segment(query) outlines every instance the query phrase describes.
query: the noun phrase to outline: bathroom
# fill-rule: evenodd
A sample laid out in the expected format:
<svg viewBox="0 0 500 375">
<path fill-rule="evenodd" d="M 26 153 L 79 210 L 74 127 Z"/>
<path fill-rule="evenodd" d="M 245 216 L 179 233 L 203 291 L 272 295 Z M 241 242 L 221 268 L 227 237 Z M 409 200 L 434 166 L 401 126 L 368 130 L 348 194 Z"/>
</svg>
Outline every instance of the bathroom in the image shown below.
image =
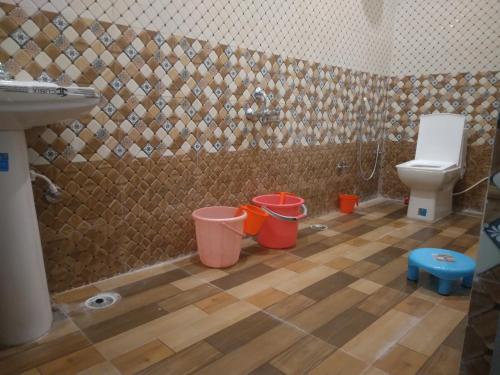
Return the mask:
<svg viewBox="0 0 500 375">
<path fill-rule="evenodd" d="M 314 0 L 310 1 L 162 0 L 0 0 L 0 293 L 8 306 L 0 315 L 0 374 L 365 374 L 494 374 L 500 367 L 500 342 L 497 337 L 500 244 L 496 239 L 498 210 L 494 172 L 498 172 L 496 131 L 500 98 L 500 6 L 497 0 Z M 281 251 L 261 245 L 257 237 L 245 236 L 236 264 L 214 269 L 200 262 L 193 212 L 203 207 L 248 205 L 256 197 L 280 192 L 303 199 L 308 216 L 298 222 L 293 246 Z M 456 150 L 452 178 L 424 198 L 402 182 L 402 164 L 418 158 L 417 144 L 426 122 L 452 117 L 458 136 L 427 126 L 427 140 L 445 151 Z M 476 275 L 471 289 L 457 284 L 450 293 L 438 294 L 438 278 L 422 271 L 420 281 L 406 279 L 410 253 L 417 248 L 448 249 L 476 260 Z M 36 103 L 14 101 L 40 91 L 39 87 L 54 90 L 53 102 L 38 114 Z M 78 95 L 86 106 L 59 122 L 52 112 Z M 339 212 L 339 194 L 357 197 L 353 213 Z M 111 306 L 89 306 L 86 301 L 101 303 L 109 298 Z M 39 81 L 26 91 L 21 81 Z M 426 218 L 438 206 L 445 214 Z M 425 200 L 425 209 L 414 204 Z"/>
</svg>

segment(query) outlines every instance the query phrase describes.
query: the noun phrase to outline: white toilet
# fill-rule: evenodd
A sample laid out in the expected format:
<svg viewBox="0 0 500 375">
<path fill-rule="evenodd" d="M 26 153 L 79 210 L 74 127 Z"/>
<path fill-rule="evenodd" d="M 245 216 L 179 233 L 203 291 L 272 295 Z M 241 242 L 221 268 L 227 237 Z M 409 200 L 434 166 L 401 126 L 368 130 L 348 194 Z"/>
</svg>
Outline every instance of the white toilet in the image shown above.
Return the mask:
<svg viewBox="0 0 500 375">
<path fill-rule="evenodd" d="M 453 114 L 431 114 L 421 116 L 415 159 L 398 165 L 397 169 L 399 177 L 403 183 L 411 189 L 410 200 L 407 214 L 409 218 L 432 222 L 436 221 L 448 215 L 452 210 L 452 194 L 454 186 L 459 179 L 463 177 L 465 170 L 465 157 L 467 145 L 465 126 L 465 116 Z"/>
</svg>

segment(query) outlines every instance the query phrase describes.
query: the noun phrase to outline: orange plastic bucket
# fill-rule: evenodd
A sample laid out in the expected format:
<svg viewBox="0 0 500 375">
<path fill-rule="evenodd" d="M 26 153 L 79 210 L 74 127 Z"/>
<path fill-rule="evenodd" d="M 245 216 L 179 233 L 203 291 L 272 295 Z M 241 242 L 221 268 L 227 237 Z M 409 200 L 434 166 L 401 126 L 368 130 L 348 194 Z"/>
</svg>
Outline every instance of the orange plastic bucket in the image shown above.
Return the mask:
<svg viewBox="0 0 500 375">
<path fill-rule="evenodd" d="M 359 196 L 355 195 L 341 194 L 339 194 L 339 207 L 341 212 L 344 213 L 351 213 L 354 211 L 354 207 L 358 205 L 359 201 Z"/>
<path fill-rule="evenodd" d="M 269 216 L 265 211 L 258 207 L 253 205 L 243 205 L 238 208 L 236 215 L 240 215 L 243 211 L 247 213 L 247 218 L 244 223 L 244 231 L 246 235 L 253 236 L 258 233 Z"/>
<path fill-rule="evenodd" d="M 258 196 L 253 198 L 252 202 L 266 211 L 270 216 L 265 222 L 258 234 L 257 241 L 262 247 L 273 249 L 286 249 L 295 246 L 297 240 L 298 226 L 298 221 L 307 216 L 307 209 L 304 203 L 304 199 L 288 193 L 277 193 Z"/>
</svg>

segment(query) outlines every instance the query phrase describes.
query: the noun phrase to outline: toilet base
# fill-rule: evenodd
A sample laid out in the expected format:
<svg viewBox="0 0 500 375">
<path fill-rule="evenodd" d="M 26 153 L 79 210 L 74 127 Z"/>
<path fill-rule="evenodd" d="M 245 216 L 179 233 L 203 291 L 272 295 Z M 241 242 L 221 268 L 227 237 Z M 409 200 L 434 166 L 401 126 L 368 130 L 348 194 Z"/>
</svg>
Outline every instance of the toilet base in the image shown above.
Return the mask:
<svg viewBox="0 0 500 375">
<path fill-rule="evenodd" d="M 429 222 L 435 222 L 443 218 L 452 212 L 452 190 L 450 189 L 443 191 L 431 191 L 411 189 L 410 200 L 407 213 L 407 218 Z"/>
</svg>

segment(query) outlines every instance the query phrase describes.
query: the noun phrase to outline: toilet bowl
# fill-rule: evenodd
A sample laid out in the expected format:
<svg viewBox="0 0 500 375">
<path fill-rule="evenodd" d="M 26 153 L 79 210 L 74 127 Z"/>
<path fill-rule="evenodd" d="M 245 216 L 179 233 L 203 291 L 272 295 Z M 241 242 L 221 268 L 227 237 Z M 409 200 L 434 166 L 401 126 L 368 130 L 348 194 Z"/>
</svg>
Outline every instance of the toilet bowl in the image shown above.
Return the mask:
<svg viewBox="0 0 500 375">
<path fill-rule="evenodd" d="M 434 222 L 448 215 L 452 210 L 452 194 L 454 186 L 459 179 L 463 177 L 465 170 L 465 156 L 467 143 L 465 129 L 465 117 L 461 115 L 449 114 L 432 114 L 421 116 L 415 159 L 396 166 L 400 180 L 411 189 L 410 198 L 407 215 L 409 218 L 431 222 Z"/>
</svg>

